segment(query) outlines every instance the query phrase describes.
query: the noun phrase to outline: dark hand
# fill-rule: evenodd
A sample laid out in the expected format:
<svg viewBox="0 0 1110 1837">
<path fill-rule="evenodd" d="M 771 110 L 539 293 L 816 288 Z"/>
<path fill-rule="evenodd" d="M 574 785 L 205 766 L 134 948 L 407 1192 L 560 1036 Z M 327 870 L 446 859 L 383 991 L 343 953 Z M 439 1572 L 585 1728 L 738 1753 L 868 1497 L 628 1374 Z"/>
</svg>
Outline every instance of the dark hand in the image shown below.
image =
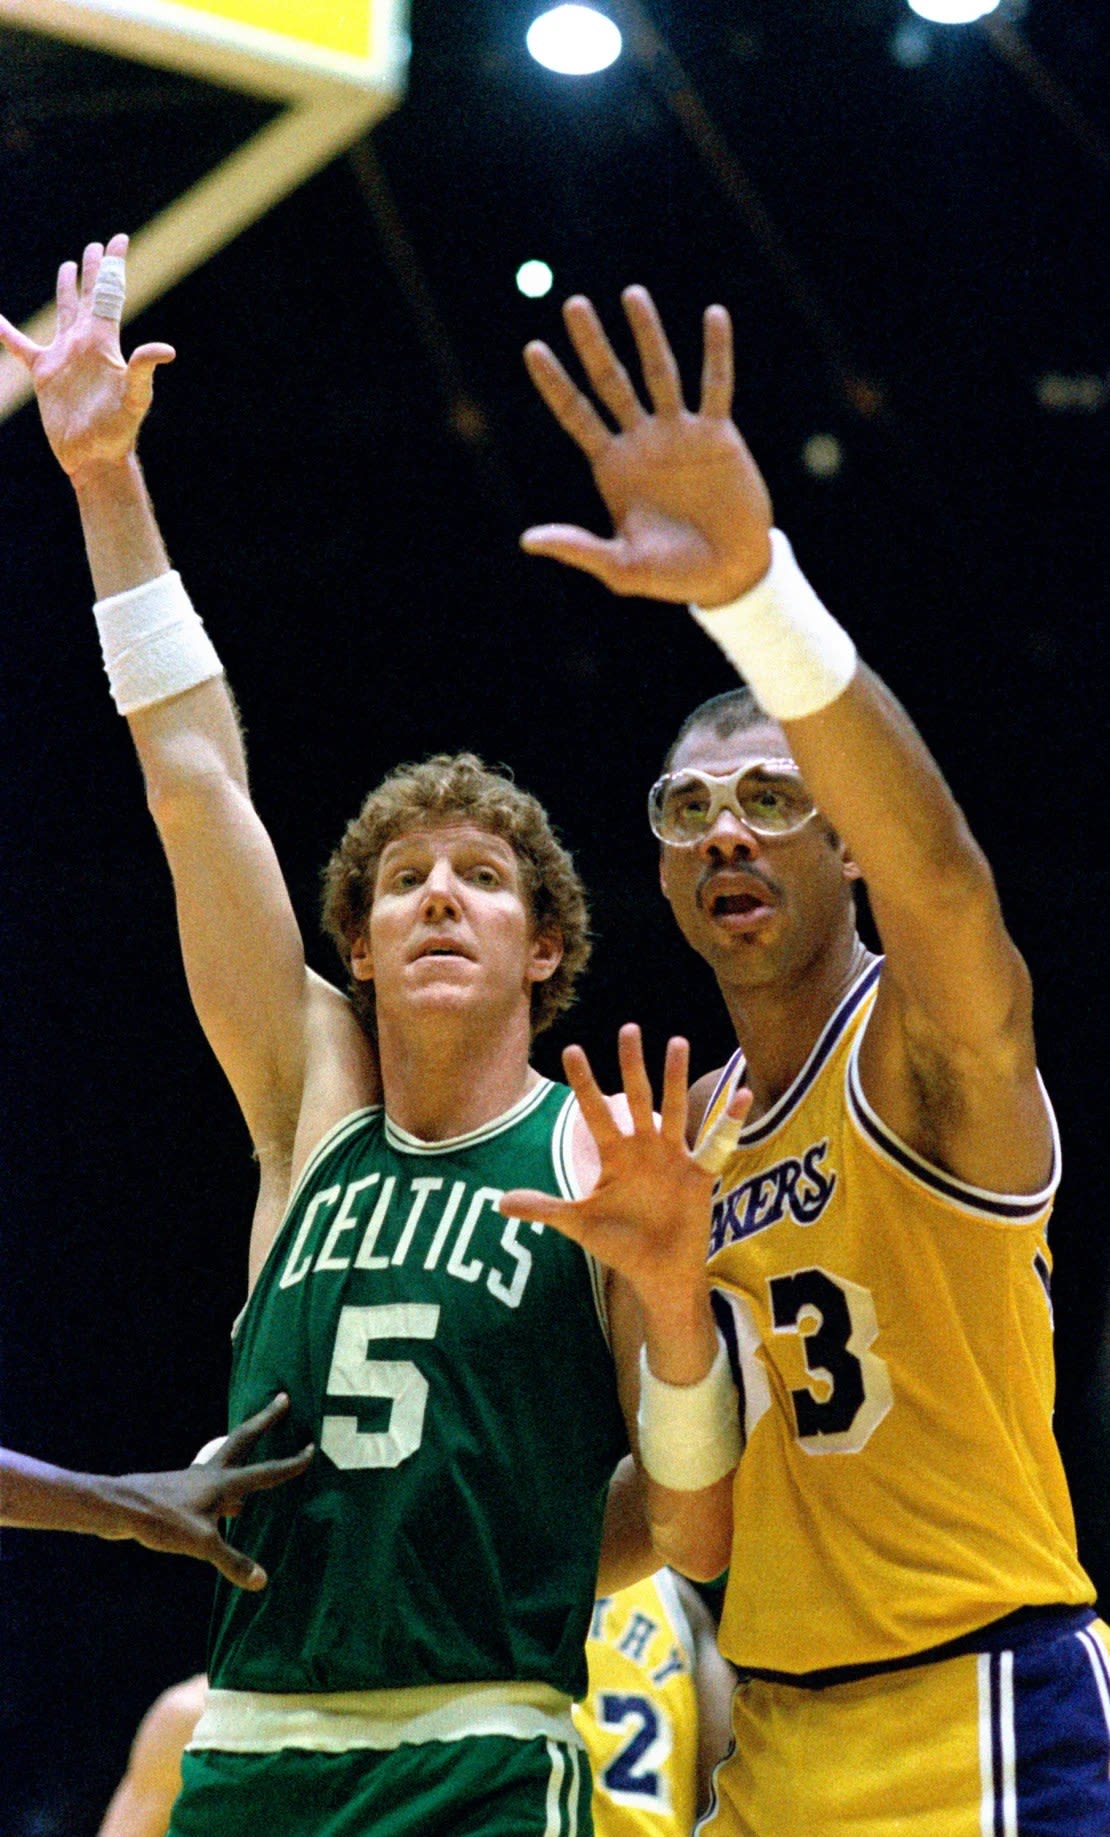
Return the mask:
<svg viewBox="0 0 1110 1837">
<path fill-rule="evenodd" d="M 213 1563 L 227 1579 L 246 1589 L 257 1590 L 266 1585 L 265 1571 L 222 1539 L 216 1522 L 219 1517 L 237 1515 L 245 1498 L 255 1491 L 273 1488 L 305 1472 L 314 1455 L 312 1444 L 290 1458 L 243 1466 L 242 1462 L 255 1442 L 287 1412 L 290 1399 L 283 1393 L 232 1432 L 209 1462 L 176 1472 L 124 1476 L 118 1483 L 129 1518 L 126 1534 L 150 1549 L 193 1556 Z"/>
</svg>

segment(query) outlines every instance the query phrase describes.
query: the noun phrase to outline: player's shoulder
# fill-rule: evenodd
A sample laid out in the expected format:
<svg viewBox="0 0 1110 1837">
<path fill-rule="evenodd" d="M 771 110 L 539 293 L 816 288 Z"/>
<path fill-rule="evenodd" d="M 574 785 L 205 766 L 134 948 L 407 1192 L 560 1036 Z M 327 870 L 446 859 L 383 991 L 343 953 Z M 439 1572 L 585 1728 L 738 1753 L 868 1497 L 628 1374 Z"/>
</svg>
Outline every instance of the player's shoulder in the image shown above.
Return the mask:
<svg viewBox="0 0 1110 1837">
<path fill-rule="evenodd" d="M 177 1752 L 191 1736 L 193 1728 L 204 1708 L 207 1694 L 207 1677 L 202 1673 L 177 1682 L 167 1688 L 157 1697 L 144 1716 L 137 1732 L 135 1746 L 150 1756 L 154 1751 L 171 1750 Z"/>
<path fill-rule="evenodd" d="M 692 1147 L 727 1066 L 722 1066 L 699 1077 L 690 1088 L 687 1101 L 687 1140 Z"/>
</svg>

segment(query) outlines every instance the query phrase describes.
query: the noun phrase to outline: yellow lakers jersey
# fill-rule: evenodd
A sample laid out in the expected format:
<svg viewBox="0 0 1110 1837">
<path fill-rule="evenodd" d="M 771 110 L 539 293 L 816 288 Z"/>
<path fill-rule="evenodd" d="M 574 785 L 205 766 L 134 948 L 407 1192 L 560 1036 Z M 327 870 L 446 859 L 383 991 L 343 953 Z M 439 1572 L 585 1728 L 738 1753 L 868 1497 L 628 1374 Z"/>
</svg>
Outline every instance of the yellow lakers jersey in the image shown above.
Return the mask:
<svg viewBox="0 0 1110 1837">
<path fill-rule="evenodd" d="M 737 1666 L 792 1674 L 895 1660 L 962 1637 L 1023 1606 L 1092 1601 L 1094 1591 L 1078 1562 L 1070 1500 L 1051 1425 L 1054 1385 L 1047 1223 L 1058 1174 L 1058 1143 L 1050 1186 L 1033 1197 L 987 1194 L 928 1165 L 887 1130 L 863 1094 L 856 1059 L 882 965 L 873 961 L 840 1003 L 794 1083 L 768 1113 L 744 1129 L 714 1196 L 709 1265 L 718 1316 L 741 1380 L 747 1444 L 736 1475 L 734 1549 L 719 1639 L 722 1650 Z M 702 1125 L 706 1135 L 744 1075 L 739 1053 L 724 1071 Z"/>
<path fill-rule="evenodd" d="M 587 1699 L 575 1707 L 575 1721 L 589 1751 L 594 1780 L 593 1815 L 596 1837 L 631 1837 L 641 1833 L 656 1837 L 688 1837 L 695 1817 L 698 1737 L 694 1642 L 672 1575 L 665 1569 L 630 1588 L 597 1600 L 587 1643 L 589 1686 Z"/>
</svg>

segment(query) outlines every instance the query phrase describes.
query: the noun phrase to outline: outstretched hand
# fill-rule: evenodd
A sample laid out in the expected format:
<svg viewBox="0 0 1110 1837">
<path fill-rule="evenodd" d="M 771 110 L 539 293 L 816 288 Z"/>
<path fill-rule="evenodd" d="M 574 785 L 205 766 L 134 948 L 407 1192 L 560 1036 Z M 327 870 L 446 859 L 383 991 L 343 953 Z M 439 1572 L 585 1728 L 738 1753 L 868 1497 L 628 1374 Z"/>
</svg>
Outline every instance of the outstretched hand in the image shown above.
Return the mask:
<svg viewBox="0 0 1110 1837">
<path fill-rule="evenodd" d="M 266 1407 L 233 1430 L 210 1460 L 181 1471 L 123 1476 L 118 1483 L 130 1521 L 121 1535 L 131 1536 L 148 1548 L 209 1560 L 230 1581 L 251 1591 L 266 1585 L 266 1573 L 248 1557 L 232 1548 L 220 1535 L 216 1519 L 237 1516 L 245 1499 L 253 1492 L 274 1488 L 303 1473 L 314 1456 L 311 1444 L 292 1457 L 243 1466 L 244 1459 L 258 1439 L 286 1413 L 290 1399 L 281 1392 Z"/>
<path fill-rule="evenodd" d="M 557 421 L 585 454 L 613 522 L 613 536 L 604 539 L 576 526 L 552 523 L 528 529 L 521 539 L 526 552 L 550 557 L 595 575 L 614 592 L 710 606 L 728 603 L 757 583 L 770 567 L 771 504 L 764 481 L 731 415 L 733 387 L 732 327 L 726 308 L 715 304 L 705 311 L 701 397 L 697 413 L 686 409 L 676 362 L 650 293 L 633 285 L 621 297 L 637 347 L 650 410 L 645 407 L 610 342 L 590 300 L 574 295 L 563 306 L 567 332 L 595 395 L 617 424 L 613 431 L 588 396 L 578 389 L 550 348 L 539 340 L 526 346 L 525 361 L 534 384 Z"/>
<path fill-rule="evenodd" d="M 144 343 L 125 361 L 121 353 L 118 320 L 94 312 L 94 292 L 104 256 L 126 257 L 128 237 L 121 234 L 112 237 L 106 246 L 93 242 L 85 248 L 80 271 L 72 260 L 60 266 L 57 283 L 57 321 L 52 342 L 40 347 L 0 315 L 0 343 L 25 364 L 30 372 L 49 444 L 63 470 L 72 478 L 86 467 L 120 462 L 134 449 L 141 424 L 152 402 L 154 368 L 175 358 L 173 347 L 163 343 Z"/>
<path fill-rule="evenodd" d="M 498 1207 L 503 1214 L 552 1225 L 625 1278 L 644 1302 L 704 1284 L 712 1189 L 726 1153 L 734 1146 L 752 1098 L 745 1088 L 736 1092 L 720 1125 L 697 1155 L 688 1150 L 685 1137 L 689 1046 L 684 1039 L 671 1038 L 666 1052 L 661 1110 L 657 1120 L 638 1027 L 629 1023 L 619 1033 L 619 1057 L 631 1128 L 622 1127 L 595 1079 L 583 1049 L 572 1045 L 563 1052 L 563 1065 L 596 1148 L 600 1164 L 596 1184 L 587 1196 L 574 1202 L 532 1190 L 506 1191 Z"/>
</svg>

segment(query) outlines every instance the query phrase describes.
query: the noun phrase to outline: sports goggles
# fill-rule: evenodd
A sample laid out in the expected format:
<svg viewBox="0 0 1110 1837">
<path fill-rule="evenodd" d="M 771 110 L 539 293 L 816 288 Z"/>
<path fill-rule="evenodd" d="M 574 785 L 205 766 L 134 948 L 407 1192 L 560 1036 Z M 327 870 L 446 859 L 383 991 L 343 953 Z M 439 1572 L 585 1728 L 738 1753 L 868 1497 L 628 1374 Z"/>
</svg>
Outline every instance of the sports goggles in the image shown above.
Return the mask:
<svg viewBox="0 0 1110 1837">
<path fill-rule="evenodd" d="M 663 775 L 649 792 L 648 810 L 651 829 L 659 840 L 675 846 L 694 845 L 711 831 L 724 808 L 729 808 L 750 831 L 764 837 L 783 837 L 797 832 L 816 815 L 816 807 L 793 761 L 785 758 L 751 759 L 726 778 L 689 768 Z"/>
</svg>

